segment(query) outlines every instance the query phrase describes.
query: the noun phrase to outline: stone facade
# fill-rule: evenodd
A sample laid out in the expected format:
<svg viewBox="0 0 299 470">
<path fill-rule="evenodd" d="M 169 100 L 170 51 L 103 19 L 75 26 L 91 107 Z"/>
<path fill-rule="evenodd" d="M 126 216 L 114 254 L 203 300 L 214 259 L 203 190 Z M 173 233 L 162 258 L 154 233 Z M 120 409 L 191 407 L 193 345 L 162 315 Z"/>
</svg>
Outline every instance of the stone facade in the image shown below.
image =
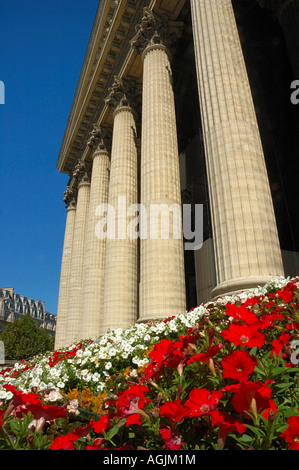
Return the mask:
<svg viewBox="0 0 299 470">
<path fill-rule="evenodd" d="M 0 288 L 0 332 L 3 331 L 8 324 L 22 318 L 24 315 L 29 314 L 37 322 L 38 326 L 45 329 L 51 336 L 55 335 L 56 327 L 56 315 L 50 313 L 46 311 L 44 302 L 31 299 L 19 294 L 15 293 L 13 288 Z"/>
<path fill-rule="evenodd" d="M 288 93 L 298 70 L 298 2 L 294 0 L 102 0 L 99 5 L 57 164 L 59 171 L 70 175 L 64 198 L 67 214 L 62 260 L 56 338 L 56 348 L 63 347 L 82 339 L 94 338 L 110 329 L 125 328 L 135 323 L 160 319 L 175 315 L 208 300 L 263 284 L 273 277 L 298 274 L 299 246 L 295 199 L 298 150 L 299 109 L 291 104 Z M 186 220 L 195 235 L 199 222 L 197 207 L 203 206 L 202 243 L 193 250 L 187 249 Z M 162 212 L 165 207 L 168 224 L 166 228 Z M 190 217 L 185 217 L 184 207 L 190 208 Z"/>
</svg>

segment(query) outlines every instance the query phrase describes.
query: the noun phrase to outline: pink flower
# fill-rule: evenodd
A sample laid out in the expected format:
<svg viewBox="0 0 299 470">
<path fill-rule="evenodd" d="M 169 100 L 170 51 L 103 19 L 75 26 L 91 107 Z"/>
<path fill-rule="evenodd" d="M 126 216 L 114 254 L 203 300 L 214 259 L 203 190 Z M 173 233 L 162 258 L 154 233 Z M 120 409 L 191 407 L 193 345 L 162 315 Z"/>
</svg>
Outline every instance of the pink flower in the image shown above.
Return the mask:
<svg viewBox="0 0 299 470">
<path fill-rule="evenodd" d="M 180 435 L 177 430 L 172 429 L 168 426 L 162 426 L 158 429 L 161 435 L 165 442 L 165 445 L 171 450 L 180 450 L 181 447 L 183 443 Z"/>
</svg>

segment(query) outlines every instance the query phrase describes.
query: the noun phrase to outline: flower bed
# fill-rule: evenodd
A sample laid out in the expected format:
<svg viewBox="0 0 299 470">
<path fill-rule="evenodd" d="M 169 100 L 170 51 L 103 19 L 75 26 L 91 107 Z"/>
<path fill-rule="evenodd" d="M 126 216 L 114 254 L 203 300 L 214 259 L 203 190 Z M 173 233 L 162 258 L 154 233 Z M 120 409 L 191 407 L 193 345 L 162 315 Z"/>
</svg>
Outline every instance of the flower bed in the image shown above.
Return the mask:
<svg viewBox="0 0 299 470">
<path fill-rule="evenodd" d="M 85 341 L 27 362 L 23 361 L 0 373 L 0 449 L 101 450 L 130 449 L 163 450 L 211 450 L 216 449 L 299 450 L 299 339 L 298 335 L 299 317 L 299 278 L 273 280 L 263 287 L 236 296 L 219 299 L 175 317 L 146 324 L 137 324 L 126 330 L 114 330 L 93 341 Z"/>
</svg>

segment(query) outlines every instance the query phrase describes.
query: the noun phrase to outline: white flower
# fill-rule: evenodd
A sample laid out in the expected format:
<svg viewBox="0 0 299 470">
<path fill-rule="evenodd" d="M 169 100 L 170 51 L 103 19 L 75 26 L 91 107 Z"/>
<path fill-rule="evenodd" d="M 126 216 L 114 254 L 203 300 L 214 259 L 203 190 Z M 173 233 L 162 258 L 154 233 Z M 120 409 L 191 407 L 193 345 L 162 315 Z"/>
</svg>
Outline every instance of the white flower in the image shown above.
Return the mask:
<svg viewBox="0 0 299 470">
<path fill-rule="evenodd" d="M 111 357 L 112 357 L 116 355 L 117 353 L 116 349 L 115 348 L 111 348 L 109 351 L 110 358 Z"/>
<path fill-rule="evenodd" d="M 13 398 L 13 394 L 12 392 L 0 389 L 0 399 L 9 400 L 11 400 Z"/>
<path fill-rule="evenodd" d="M 100 375 L 99 373 L 95 373 L 93 374 L 92 375 L 92 381 L 97 382 L 100 380 Z"/>
<path fill-rule="evenodd" d="M 107 362 L 106 366 L 105 364 L 105 369 L 107 370 L 111 369 L 112 365 L 112 363 L 111 362 Z"/>
<path fill-rule="evenodd" d="M 37 377 L 33 379 L 30 384 L 30 388 L 35 387 L 39 387 L 40 381 L 41 380 Z"/>
</svg>

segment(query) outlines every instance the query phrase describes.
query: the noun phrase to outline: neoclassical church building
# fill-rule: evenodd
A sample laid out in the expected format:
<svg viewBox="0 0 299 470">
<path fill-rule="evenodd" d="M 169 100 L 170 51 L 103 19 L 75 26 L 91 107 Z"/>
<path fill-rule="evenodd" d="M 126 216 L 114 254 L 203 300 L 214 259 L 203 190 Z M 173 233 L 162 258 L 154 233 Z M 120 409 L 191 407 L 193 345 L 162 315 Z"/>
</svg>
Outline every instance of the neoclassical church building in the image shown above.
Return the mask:
<svg viewBox="0 0 299 470">
<path fill-rule="evenodd" d="M 127 327 L 133 324 L 176 315 L 209 300 L 265 284 L 270 278 L 298 274 L 299 249 L 298 212 L 299 107 L 290 99 L 294 82 L 299 79 L 299 0 L 100 0 L 57 163 L 59 171 L 70 176 L 63 199 L 66 205 L 66 225 L 62 258 L 56 333 L 56 348 L 63 347 L 81 339 L 94 338 L 110 329 Z M 189 207 L 190 231 L 202 228 L 202 243 L 193 249 L 187 249 L 185 226 L 169 209 L 169 236 L 163 234 L 161 213 L 155 220 L 156 237 L 147 228 L 153 221 L 151 207 Z M 137 214 L 139 218 L 134 230 L 126 230 Z M 106 237 L 103 227 L 106 220 Z"/>
</svg>

